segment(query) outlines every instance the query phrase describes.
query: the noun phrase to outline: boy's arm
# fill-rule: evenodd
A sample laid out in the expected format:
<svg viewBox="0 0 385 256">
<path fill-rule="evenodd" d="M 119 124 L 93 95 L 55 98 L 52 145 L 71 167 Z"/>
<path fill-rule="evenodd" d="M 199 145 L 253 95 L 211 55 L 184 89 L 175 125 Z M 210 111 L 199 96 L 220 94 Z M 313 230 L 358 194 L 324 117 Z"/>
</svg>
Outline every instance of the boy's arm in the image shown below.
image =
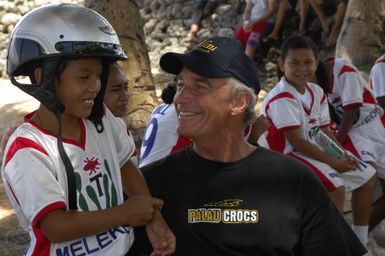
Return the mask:
<svg viewBox="0 0 385 256">
<path fill-rule="evenodd" d="M 64 209 L 59 209 L 48 213 L 37 223 L 32 225 L 37 225 L 51 242 L 61 242 L 89 236 L 122 225 L 139 226 L 145 224 L 152 219 L 154 208 L 162 206 L 164 204 L 161 200 L 149 197 L 137 196 L 131 198 L 122 204 L 105 210 L 83 212 L 67 211 Z"/>
<path fill-rule="evenodd" d="M 327 164 L 337 171 L 342 173 L 347 171 L 356 169 L 356 165 L 350 158 L 342 157 L 338 159 L 332 157 L 328 155 L 322 151 L 315 145 L 311 143 L 300 135 L 300 129 L 296 128 L 284 131 L 284 135 L 292 146 L 297 150 L 306 156 L 316 160 Z"/>
<path fill-rule="evenodd" d="M 356 117 L 359 110 L 359 107 L 353 107 L 351 108 L 345 108 L 344 111 L 341 121 L 341 125 L 337 133 L 336 138 L 340 144 L 342 144 L 351 128 L 353 124 L 355 117 Z"/>
</svg>

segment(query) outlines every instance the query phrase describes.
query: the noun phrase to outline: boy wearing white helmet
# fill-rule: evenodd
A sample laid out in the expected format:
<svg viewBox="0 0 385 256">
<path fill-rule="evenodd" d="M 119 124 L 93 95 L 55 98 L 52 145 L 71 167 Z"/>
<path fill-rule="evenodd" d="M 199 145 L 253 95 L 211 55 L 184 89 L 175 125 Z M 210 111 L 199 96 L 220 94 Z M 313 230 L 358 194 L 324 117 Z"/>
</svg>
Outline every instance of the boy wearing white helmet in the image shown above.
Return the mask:
<svg viewBox="0 0 385 256">
<path fill-rule="evenodd" d="M 145 225 L 156 255 L 168 255 L 173 252 L 175 245 L 175 238 L 160 214 L 159 208 L 164 203 L 160 200 L 152 198 L 145 182 L 139 171 L 129 160 L 135 149 L 126 131 L 125 124 L 119 119 L 114 117 L 103 103 L 106 82 L 108 78 L 108 64 L 113 61 L 126 59 L 114 30 L 102 16 L 89 9 L 75 5 L 63 4 L 42 6 L 29 13 L 17 24 L 11 36 L 7 60 L 7 72 L 14 84 L 40 101 L 40 106 L 36 111 L 26 116 L 23 124 L 12 134 L 5 148 L 2 173 L 5 189 L 22 227 L 30 233 L 31 241 L 25 255 L 126 255 L 134 239 L 132 226 Z M 29 76 L 32 84 L 22 84 L 17 81 L 16 76 Z M 131 197 L 123 203 L 123 191 Z"/>
</svg>

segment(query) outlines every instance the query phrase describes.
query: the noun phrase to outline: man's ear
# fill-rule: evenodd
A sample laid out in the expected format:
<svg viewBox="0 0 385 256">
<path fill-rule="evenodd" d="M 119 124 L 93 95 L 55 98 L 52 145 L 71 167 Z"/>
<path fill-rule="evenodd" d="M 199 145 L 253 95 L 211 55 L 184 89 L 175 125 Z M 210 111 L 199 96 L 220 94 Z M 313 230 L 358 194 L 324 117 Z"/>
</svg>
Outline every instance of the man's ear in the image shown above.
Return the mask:
<svg viewBox="0 0 385 256">
<path fill-rule="evenodd" d="M 34 78 L 37 84 L 40 84 L 42 80 L 42 68 L 36 68 L 34 71 L 33 76 L 34 74 Z"/>
<path fill-rule="evenodd" d="M 244 92 L 241 92 L 241 93 L 233 98 L 230 107 L 231 108 L 230 111 L 231 115 L 236 115 L 244 113 L 248 106 L 250 102 L 250 97 L 251 97 L 248 93 Z"/>
</svg>

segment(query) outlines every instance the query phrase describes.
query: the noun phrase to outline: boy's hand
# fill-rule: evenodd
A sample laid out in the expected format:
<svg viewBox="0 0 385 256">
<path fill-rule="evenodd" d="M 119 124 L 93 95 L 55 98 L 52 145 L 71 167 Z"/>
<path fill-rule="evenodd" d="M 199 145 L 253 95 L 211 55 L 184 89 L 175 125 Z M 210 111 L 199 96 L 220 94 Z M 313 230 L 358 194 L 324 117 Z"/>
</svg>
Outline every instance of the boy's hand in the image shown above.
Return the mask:
<svg viewBox="0 0 385 256">
<path fill-rule="evenodd" d="M 145 196 L 131 196 L 121 206 L 123 209 L 126 220 L 125 223 L 133 227 L 138 226 L 146 225 L 150 221 L 153 219 L 154 211 L 155 208 L 159 208 L 163 206 L 163 201 L 159 199 Z"/>
<path fill-rule="evenodd" d="M 346 156 L 342 156 L 341 158 L 335 160 L 332 167 L 333 168 L 339 172 L 342 173 L 353 170 L 355 170 L 359 169 L 359 163 L 354 159 L 350 157 Z"/>
</svg>

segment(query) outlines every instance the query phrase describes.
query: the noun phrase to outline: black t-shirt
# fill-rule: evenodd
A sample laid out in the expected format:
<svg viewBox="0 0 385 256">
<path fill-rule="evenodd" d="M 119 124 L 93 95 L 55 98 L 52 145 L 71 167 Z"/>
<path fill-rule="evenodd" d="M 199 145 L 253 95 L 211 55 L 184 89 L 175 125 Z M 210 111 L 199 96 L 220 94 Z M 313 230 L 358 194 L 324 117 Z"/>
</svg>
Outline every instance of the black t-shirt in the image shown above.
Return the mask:
<svg viewBox="0 0 385 256">
<path fill-rule="evenodd" d="M 309 168 L 296 160 L 260 147 L 243 159 L 230 163 L 220 163 L 205 159 L 196 154 L 191 146 L 185 149 L 147 166 L 142 169 L 153 196 L 164 200 L 162 214 L 177 238 L 176 255 L 221 255 L 281 255 L 311 255 L 328 256 L 363 255 L 366 251 L 331 201 L 322 184 Z M 137 255 L 145 246 L 143 230 L 137 230 L 135 245 L 130 255 Z"/>
</svg>

